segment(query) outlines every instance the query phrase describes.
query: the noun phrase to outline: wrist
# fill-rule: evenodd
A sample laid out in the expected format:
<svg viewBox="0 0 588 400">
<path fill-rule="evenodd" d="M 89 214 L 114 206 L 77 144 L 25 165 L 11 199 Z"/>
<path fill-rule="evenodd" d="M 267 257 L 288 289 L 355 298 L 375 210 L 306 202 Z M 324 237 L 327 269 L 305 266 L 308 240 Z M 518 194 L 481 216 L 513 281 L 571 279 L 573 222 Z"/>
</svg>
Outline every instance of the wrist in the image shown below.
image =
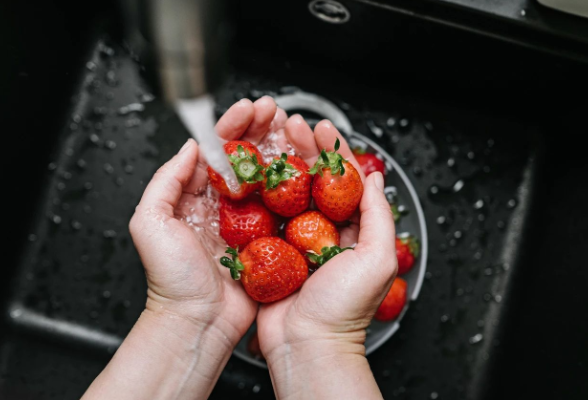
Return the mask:
<svg viewBox="0 0 588 400">
<path fill-rule="evenodd" d="M 312 341 L 303 341 L 282 345 L 273 350 L 267 357 L 268 366 L 277 397 L 281 399 L 310 399 L 361 398 L 366 399 L 381 398 L 365 355 L 365 349 L 364 344 L 346 340 L 321 339 Z"/>
<path fill-rule="evenodd" d="M 191 338 L 195 335 L 199 337 L 206 337 L 210 336 L 210 340 L 216 339 L 221 341 L 218 346 L 224 346 L 230 353 L 238 343 L 242 336 L 242 332 L 235 328 L 232 323 L 222 317 L 221 304 L 215 303 L 197 301 L 192 299 L 180 300 L 175 300 L 164 297 L 149 289 L 144 314 L 145 318 L 156 319 L 166 328 L 181 337 Z"/>
</svg>

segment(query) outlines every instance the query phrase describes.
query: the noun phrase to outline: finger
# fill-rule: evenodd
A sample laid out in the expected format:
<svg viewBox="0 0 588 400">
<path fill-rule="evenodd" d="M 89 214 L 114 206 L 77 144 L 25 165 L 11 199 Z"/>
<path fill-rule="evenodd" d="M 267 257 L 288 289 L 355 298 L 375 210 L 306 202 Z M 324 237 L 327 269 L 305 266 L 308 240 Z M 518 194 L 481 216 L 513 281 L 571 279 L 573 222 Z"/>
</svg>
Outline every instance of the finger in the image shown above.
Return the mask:
<svg viewBox="0 0 588 400">
<path fill-rule="evenodd" d="M 291 117 L 286 121 L 285 128 L 286 139 L 291 145 L 295 151 L 309 166 L 313 166 L 317 159 L 320 153 L 315 140 L 314 135 L 311 129 L 304 119 L 298 114 Z"/>
<path fill-rule="evenodd" d="M 254 119 L 255 111 L 253 103 L 248 99 L 242 99 L 229 108 L 229 109 L 219 120 L 216 125 L 217 134 L 218 134 L 220 138 L 228 141 L 239 139 L 248 128 Z"/>
<path fill-rule="evenodd" d="M 351 163 L 352 163 L 355 168 L 358 172 L 364 183 L 365 181 L 365 176 L 362 170 L 354 156 L 347 142 L 344 138 L 329 120 L 323 120 L 316 125 L 314 132 L 316 143 L 319 149 L 325 149 L 328 151 L 333 151 L 337 137 L 340 141 L 340 146 L 338 153 Z"/>
<path fill-rule="evenodd" d="M 189 139 L 186 143 L 174 157 L 160 168 L 153 177 L 145 190 L 138 207 L 148 210 L 153 209 L 162 214 L 173 217 L 174 213 L 174 209 L 177 205 L 184 188 L 192 179 L 196 169 L 198 154 L 198 146 L 193 139 Z"/>
<path fill-rule="evenodd" d="M 288 116 L 286 112 L 282 109 L 281 108 L 277 108 L 277 110 L 273 120 L 270 126 L 269 131 L 274 131 L 274 132 L 280 129 L 284 128 L 285 125 L 287 120 L 288 120 Z"/>
<path fill-rule="evenodd" d="M 254 111 L 254 116 L 252 121 L 246 131 L 240 139 L 247 141 L 257 145 L 268 131 L 277 111 L 277 106 L 273 98 L 265 96 L 253 103 Z"/>
<path fill-rule="evenodd" d="M 358 241 L 355 251 L 361 254 L 376 256 L 377 263 L 386 264 L 388 265 L 393 264 L 394 269 L 396 268 L 395 263 L 387 263 L 384 261 L 394 259 L 395 253 L 395 229 L 392 212 L 383 190 L 384 186 L 383 175 L 379 172 L 374 172 L 368 177 L 365 182 L 363 195 L 359 206 L 361 214 L 360 221 L 360 227 Z M 387 265 L 378 265 L 377 268 L 385 268 Z"/>
</svg>

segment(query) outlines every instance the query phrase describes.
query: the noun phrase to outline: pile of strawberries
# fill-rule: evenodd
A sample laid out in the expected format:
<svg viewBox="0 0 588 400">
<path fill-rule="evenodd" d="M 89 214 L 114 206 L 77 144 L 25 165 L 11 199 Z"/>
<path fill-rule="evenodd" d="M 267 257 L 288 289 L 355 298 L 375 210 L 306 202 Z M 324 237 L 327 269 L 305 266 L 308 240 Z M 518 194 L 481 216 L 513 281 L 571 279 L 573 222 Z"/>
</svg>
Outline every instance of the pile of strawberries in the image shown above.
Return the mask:
<svg viewBox="0 0 588 400">
<path fill-rule="evenodd" d="M 229 269 L 233 279 L 240 280 L 249 296 L 262 303 L 278 301 L 299 289 L 308 277 L 309 271 L 314 271 L 336 255 L 351 248 L 341 248 L 339 232 L 335 223 L 349 220 L 357 208 L 363 193 L 363 185 L 358 171 L 337 152 L 340 143 L 337 139 L 334 152 L 322 151 L 315 165 L 311 169 L 300 157 L 284 154 L 264 166 L 262 155 L 254 145 L 245 141 L 230 141 L 223 146 L 240 184 L 238 191 L 231 191 L 221 176 L 209 167 L 208 172 L 210 183 L 221 194 L 219 215 L 220 235 L 228 244 L 227 252 L 231 257 L 222 257 L 220 263 Z M 406 301 L 406 282 L 398 277 L 375 316 L 382 321 L 396 318 L 402 310 Z M 414 263 L 415 252 L 410 240 L 397 238 L 396 243 L 399 262 L 399 273 L 407 272 Z M 372 154 L 361 154 L 357 151 L 356 156 L 366 175 L 377 170 L 385 172 L 384 162 Z M 309 210 L 312 198 L 318 210 Z M 279 226 L 287 219 L 283 231 L 279 233 Z"/>
</svg>

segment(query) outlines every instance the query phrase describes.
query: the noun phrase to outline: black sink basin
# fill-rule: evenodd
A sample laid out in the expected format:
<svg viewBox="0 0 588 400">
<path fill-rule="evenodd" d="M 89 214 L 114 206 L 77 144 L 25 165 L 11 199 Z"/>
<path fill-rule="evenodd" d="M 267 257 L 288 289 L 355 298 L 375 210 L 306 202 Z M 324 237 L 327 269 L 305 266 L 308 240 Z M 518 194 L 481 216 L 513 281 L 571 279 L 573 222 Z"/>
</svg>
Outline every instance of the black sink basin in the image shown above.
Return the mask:
<svg viewBox="0 0 588 400">
<path fill-rule="evenodd" d="M 418 192 L 427 219 L 430 249 L 427 275 L 418 301 L 411 306 L 398 333 L 368 359 L 385 398 L 514 399 L 545 395 L 551 398 L 584 399 L 588 394 L 588 273 L 582 251 L 588 237 L 588 190 L 584 183 L 588 165 L 574 134 L 585 133 L 586 100 L 577 104 L 562 86 L 551 96 L 536 83 L 488 82 L 474 84 L 435 82 L 424 85 L 405 71 L 423 62 L 422 58 L 399 57 L 399 66 L 386 68 L 372 54 L 362 62 L 353 58 L 338 60 L 333 52 L 321 55 L 297 45 L 292 53 L 285 42 L 274 51 L 267 50 L 280 39 L 254 40 L 263 28 L 248 30 L 243 20 L 241 42 L 233 53 L 234 73 L 217 95 L 219 116 L 237 99 L 290 92 L 296 87 L 328 98 L 344 110 L 356 130 L 380 144 L 402 165 Z M 77 399 L 109 360 L 143 309 L 146 293 L 144 274 L 126 226 L 145 186 L 158 166 L 171 157 L 189 136 L 174 113 L 151 93 L 138 64 L 117 34 L 116 11 L 106 8 L 90 22 L 78 21 L 59 34 L 45 20 L 37 21 L 36 29 L 54 32 L 43 40 L 55 44 L 74 34 L 80 36 L 60 49 L 58 60 L 49 60 L 47 69 L 21 59 L 4 79 L 11 84 L 4 110 L 20 123 L 15 150 L 5 158 L 6 171 L 20 171 L 17 165 L 28 164 L 27 174 L 9 172 L 10 215 L 4 272 L 0 345 L 0 399 Z M 588 67 L 518 49 L 500 42 L 429 26 L 399 38 L 404 48 L 421 45 L 432 34 L 463 41 L 461 50 L 485 47 L 489 58 L 511 56 L 519 62 L 538 63 L 546 77 L 550 71 L 586 72 Z M 268 373 L 232 357 L 211 398 L 251 397 L 274 398 Z M 445 66 L 463 66 L 469 57 L 452 47 L 453 60 L 444 60 Z M 68 72 L 61 82 L 53 82 L 51 73 L 61 69 Z M 497 75 L 495 62 L 477 73 Z M 25 54 L 29 39 L 22 41 L 19 54 Z M 25 110 L 28 98 L 39 110 Z M 59 4 L 71 14 L 72 4 Z M 403 16 L 398 23 L 411 25 Z"/>
</svg>

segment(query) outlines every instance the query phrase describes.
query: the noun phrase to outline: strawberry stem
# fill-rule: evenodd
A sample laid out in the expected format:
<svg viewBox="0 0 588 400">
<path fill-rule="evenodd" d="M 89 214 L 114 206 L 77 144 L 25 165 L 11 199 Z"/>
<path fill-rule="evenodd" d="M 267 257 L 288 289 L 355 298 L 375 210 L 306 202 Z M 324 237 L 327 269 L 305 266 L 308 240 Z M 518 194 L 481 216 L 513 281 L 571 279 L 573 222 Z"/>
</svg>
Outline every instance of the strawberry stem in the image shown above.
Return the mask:
<svg viewBox="0 0 588 400">
<path fill-rule="evenodd" d="M 409 250 L 414 257 L 418 257 L 418 256 L 420 252 L 420 243 L 417 238 L 409 234 L 407 235 L 399 236 L 400 241 L 405 244 L 408 245 Z"/>
<path fill-rule="evenodd" d="M 346 250 L 352 250 L 351 247 L 340 248 L 339 246 L 333 246 L 329 247 L 323 247 L 321 250 L 321 254 L 317 254 L 313 252 L 307 252 L 306 256 L 308 257 L 310 261 L 318 266 L 321 266 L 335 256 Z"/>
<path fill-rule="evenodd" d="M 245 150 L 241 144 L 237 148 L 237 156 L 231 154 L 228 157 L 232 165 L 233 170 L 234 170 L 239 183 L 255 183 L 263 180 L 263 176 L 262 172 L 264 168 L 258 163 L 257 155 Z"/>
<path fill-rule="evenodd" d="M 267 190 L 276 188 L 281 182 L 300 175 L 300 171 L 290 164 L 286 162 L 287 160 L 287 154 L 283 152 L 281 156 L 278 160 L 273 160 L 271 164 L 267 168 L 265 173 L 267 178 L 266 185 Z"/>
<path fill-rule="evenodd" d="M 314 166 L 310 169 L 309 174 L 313 175 L 317 173 L 322 177 L 323 175 L 323 169 L 329 168 L 332 175 L 340 174 L 342 177 L 345 173 L 345 169 L 343 163 L 349 162 L 339 154 L 337 152 L 340 146 L 340 142 L 337 137 L 335 144 L 333 152 L 327 152 L 324 148 L 321 152 L 319 157 Z"/>
<path fill-rule="evenodd" d="M 231 255 L 232 259 L 225 256 L 220 258 L 220 263 L 224 266 L 230 269 L 231 277 L 235 280 L 239 280 L 241 276 L 240 272 L 245 268 L 241 262 L 238 257 L 238 247 L 235 249 L 227 246 L 226 253 Z"/>
</svg>

